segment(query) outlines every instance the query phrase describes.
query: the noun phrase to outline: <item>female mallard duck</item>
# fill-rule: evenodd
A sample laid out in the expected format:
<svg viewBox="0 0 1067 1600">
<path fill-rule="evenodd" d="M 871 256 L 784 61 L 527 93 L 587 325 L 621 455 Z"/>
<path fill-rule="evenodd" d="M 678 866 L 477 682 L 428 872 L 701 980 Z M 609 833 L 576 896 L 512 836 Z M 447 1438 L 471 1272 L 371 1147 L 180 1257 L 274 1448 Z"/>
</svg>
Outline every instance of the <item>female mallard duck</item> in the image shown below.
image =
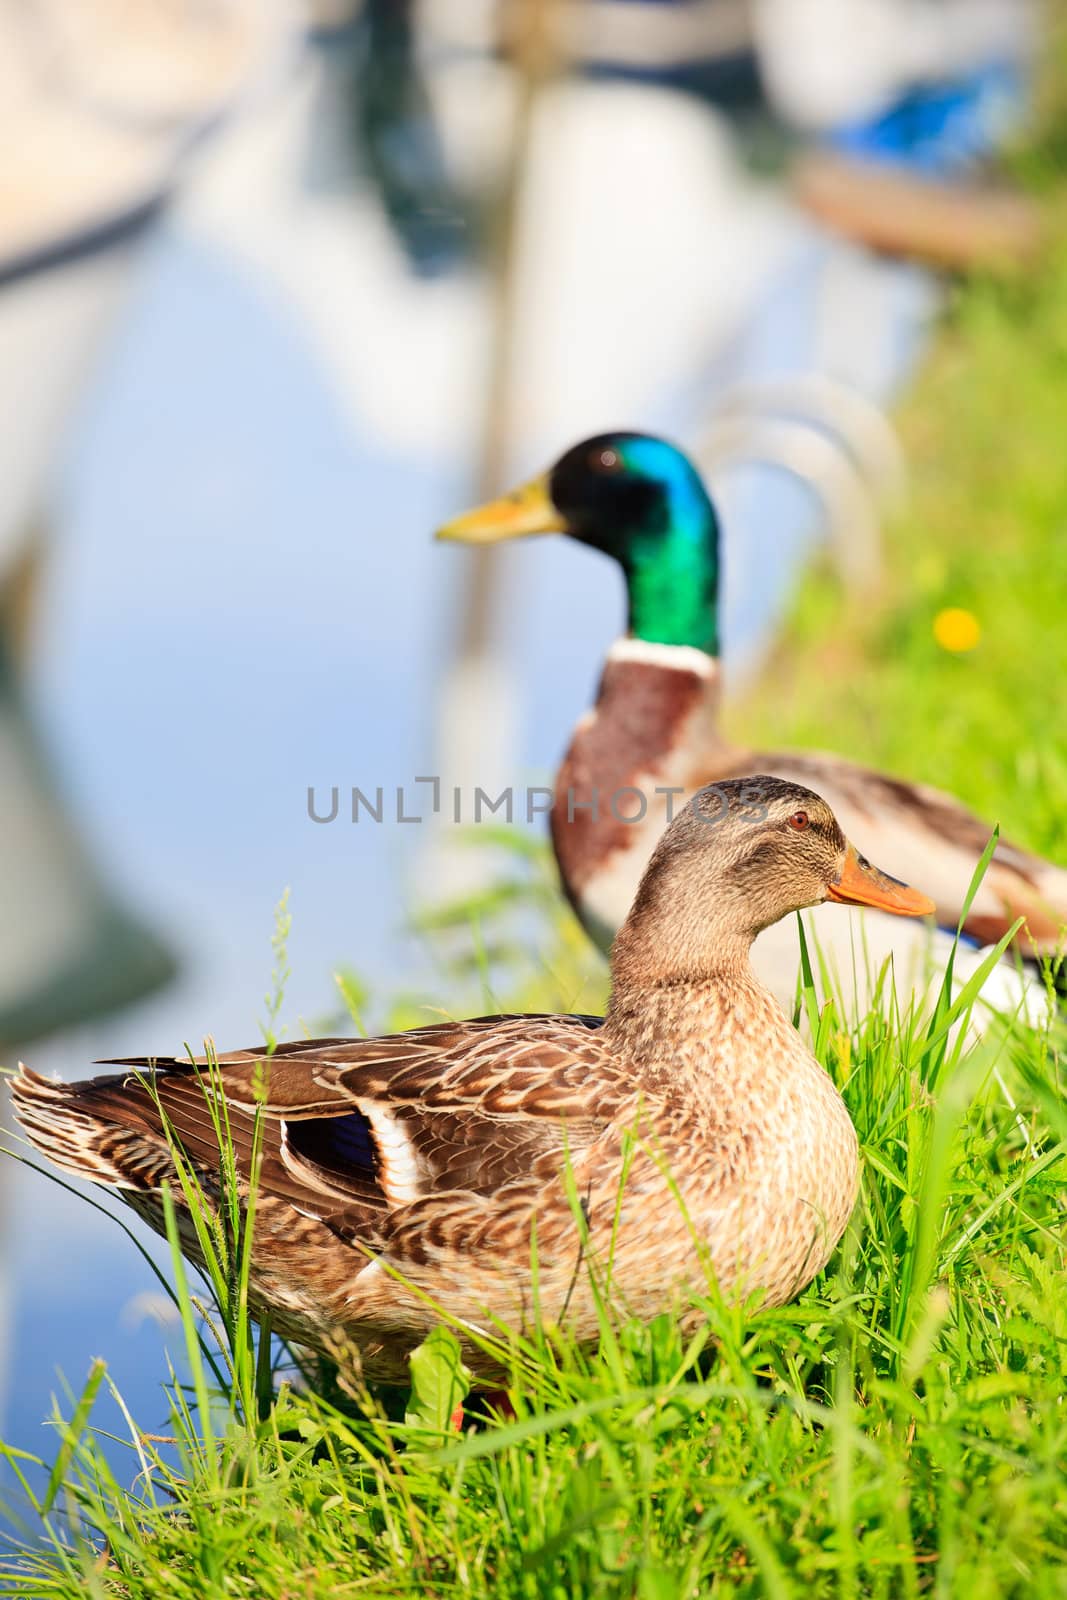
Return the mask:
<svg viewBox="0 0 1067 1600">
<path fill-rule="evenodd" d="M 562 532 L 613 557 L 623 569 L 629 600 L 629 632 L 609 649 L 595 708 L 580 719 L 557 777 L 551 833 L 565 891 L 589 934 L 606 949 L 622 921 L 647 860 L 680 797 L 724 778 L 765 771 L 823 793 L 848 834 L 861 838 L 890 872 L 925 882 L 935 901 L 939 925 L 956 929 L 974 872 L 993 830 L 950 795 L 876 772 L 831 753 L 755 752 L 730 745 L 719 727 L 718 596 L 719 532 L 715 509 L 697 470 L 679 450 L 660 438 L 617 432 L 585 440 L 567 452 L 546 476 L 441 528 L 439 537 L 482 544 L 533 533 Z M 1023 916 L 1018 945 L 1025 958 L 1058 953 L 1067 920 L 1067 871 L 1001 840 L 963 926 L 980 945 L 997 941 Z M 795 991 L 797 960 L 796 930 L 786 925 L 760 939 L 752 956 L 756 970 L 787 1004 Z M 876 960 L 894 953 L 899 980 L 927 943 L 921 929 L 898 931 L 869 916 L 862 934 Z M 853 967 L 850 929 L 836 937 L 845 971 Z M 833 932 L 820 923 L 819 940 Z"/>
<path fill-rule="evenodd" d="M 820 1272 L 845 1227 L 857 1189 L 857 1144 L 849 1116 L 833 1084 L 748 966 L 749 946 L 762 927 L 799 908 L 831 900 L 923 916 L 932 902 L 869 865 L 847 842 L 826 802 L 800 785 L 759 777 L 703 790 L 679 814 L 659 843 L 612 954 L 613 989 L 606 1016 L 501 1016 L 434 1025 L 386 1038 L 299 1042 L 223 1055 L 214 1082 L 181 1060 L 112 1062 L 142 1071 L 63 1085 L 21 1069 L 13 1084 L 16 1115 L 34 1144 L 66 1171 L 114 1188 L 158 1229 L 163 1225 L 159 1186 L 176 1172 L 161 1113 L 209 1193 L 218 1188 L 219 1147 L 207 1094 L 223 1094 L 241 1182 L 247 1184 L 255 1107 L 261 1108 L 262 1154 L 252 1259 L 253 1304 L 272 1308 L 274 1325 L 304 1344 L 352 1342 L 366 1372 L 402 1381 L 407 1356 L 444 1312 L 467 1328 L 528 1327 L 532 1309 L 589 1342 L 597 1336 L 597 1309 L 582 1259 L 612 1260 L 611 1279 L 622 1308 L 645 1319 L 706 1288 L 708 1262 L 723 1292 L 782 1304 Z M 567 1201 L 569 1163 L 582 1217 Z M 466 1360 L 485 1374 L 486 1358 L 468 1346 Z M 536 1239 L 537 1284 L 530 1273 Z"/>
</svg>

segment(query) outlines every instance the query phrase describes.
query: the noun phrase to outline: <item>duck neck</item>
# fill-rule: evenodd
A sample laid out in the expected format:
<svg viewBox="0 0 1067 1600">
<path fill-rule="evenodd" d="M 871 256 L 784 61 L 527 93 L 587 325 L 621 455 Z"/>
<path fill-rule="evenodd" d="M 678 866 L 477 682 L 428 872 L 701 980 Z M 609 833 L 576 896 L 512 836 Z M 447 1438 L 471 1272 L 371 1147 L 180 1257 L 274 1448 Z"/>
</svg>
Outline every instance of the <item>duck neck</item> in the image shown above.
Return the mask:
<svg viewBox="0 0 1067 1600">
<path fill-rule="evenodd" d="M 660 966 L 650 955 L 646 939 L 632 934 L 633 913 L 620 930 L 611 951 L 612 990 L 609 1009 L 644 1005 L 650 995 L 676 996 L 681 1005 L 689 995 L 707 996 L 712 991 L 759 985 L 749 960 L 752 940 L 750 934 L 722 934 L 716 938 L 714 950 L 709 952 L 703 944 L 693 951 L 689 961 L 675 959 Z"/>
<path fill-rule="evenodd" d="M 681 996 L 689 992 L 757 984 L 749 962 L 752 943 L 764 922 L 758 917 L 750 885 L 739 880 L 736 871 L 694 871 L 665 857 L 666 839 L 661 841 L 611 949 L 612 1000 L 624 1002 L 633 994 L 640 1003 L 656 989 Z"/>
<path fill-rule="evenodd" d="M 710 1075 L 727 1083 L 747 1074 L 762 1057 L 767 1041 L 783 1030 L 797 1038 L 774 998 L 761 986 L 745 959 L 712 975 L 673 982 L 655 981 L 639 984 L 615 984 L 603 1026 L 615 1047 L 629 1058 L 642 1081 L 651 1086 L 689 1074 L 705 1079 Z"/>
<path fill-rule="evenodd" d="M 667 529 L 641 530 L 632 535 L 618 556 L 627 581 L 629 604 L 629 630 L 633 637 L 649 643 L 693 647 L 712 657 L 718 656 L 718 524 L 711 502 L 696 478 L 685 492 L 672 495 Z"/>
</svg>

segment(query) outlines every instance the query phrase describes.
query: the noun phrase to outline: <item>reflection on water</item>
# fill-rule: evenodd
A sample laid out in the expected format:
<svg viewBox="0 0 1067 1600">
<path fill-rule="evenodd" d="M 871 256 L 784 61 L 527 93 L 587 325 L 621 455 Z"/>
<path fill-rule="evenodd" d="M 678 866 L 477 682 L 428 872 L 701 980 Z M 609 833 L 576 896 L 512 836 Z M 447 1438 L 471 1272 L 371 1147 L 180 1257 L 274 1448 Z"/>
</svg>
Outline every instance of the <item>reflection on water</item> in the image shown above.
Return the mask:
<svg viewBox="0 0 1067 1600">
<path fill-rule="evenodd" d="M 83 848 L 56 789 L 46 758 L 26 711 L 16 674 L 0 637 L 0 802 L 5 820 L 0 845 L 0 874 L 7 906 L 18 908 L 18 915 L 0 919 L 0 1052 L 9 1059 L 15 1047 L 64 1029 L 92 1015 L 105 1015 L 152 992 L 174 975 L 174 962 L 159 938 L 112 895 Z"/>
</svg>

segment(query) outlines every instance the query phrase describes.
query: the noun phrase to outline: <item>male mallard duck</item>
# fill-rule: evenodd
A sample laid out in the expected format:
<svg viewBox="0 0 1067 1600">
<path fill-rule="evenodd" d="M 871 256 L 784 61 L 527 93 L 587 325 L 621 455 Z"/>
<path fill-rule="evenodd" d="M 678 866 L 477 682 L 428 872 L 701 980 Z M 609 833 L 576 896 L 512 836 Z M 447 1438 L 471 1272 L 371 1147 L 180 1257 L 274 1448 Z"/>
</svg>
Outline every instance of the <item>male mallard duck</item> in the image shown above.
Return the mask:
<svg viewBox="0 0 1067 1600">
<path fill-rule="evenodd" d="M 525 534 L 562 532 L 614 558 L 624 571 L 629 601 L 629 630 L 608 652 L 595 708 L 580 719 L 557 777 L 551 822 L 553 843 L 566 893 L 589 934 L 606 949 L 624 917 L 647 860 L 679 800 L 708 783 L 759 771 L 813 787 L 826 798 L 849 835 L 860 839 L 894 874 L 923 881 L 934 897 L 939 925 L 955 930 L 979 858 L 993 830 L 949 794 L 873 771 L 832 753 L 755 752 L 730 745 L 719 727 L 718 595 L 719 526 L 712 502 L 697 470 L 680 450 L 660 438 L 634 433 L 613 433 L 587 439 L 564 454 L 548 474 L 440 529 L 439 537 L 483 544 Z M 1024 957 L 1057 953 L 1067 921 L 1067 872 L 1001 839 L 963 927 L 980 945 L 998 941 L 1020 915 L 1027 920 L 1017 942 Z M 794 994 L 797 966 L 795 930 L 787 926 L 763 936 L 752 955 L 756 969 L 787 1004 Z M 922 930 L 889 930 L 867 917 L 871 948 L 879 958 L 893 952 L 899 980 L 925 941 Z M 851 972 L 851 933 L 844 928 L 838 965 Z"/>
<path fill-rule="evenodd" d="M 847 1111 L 833 1084 L 748 965 L 749 946 L 760 929 L 791 911 L 830 899 L 923 916 L 932 902 L 858 857 L 824 800 L 800 785 L 759 777 L 704 790 L 692 799 L 660 840 L 612 954 L 613 989 L 606 1017 L 515 1015 L 439 1024 L 380 1039 L 302 1041 L 221 1056 L 214 1081 L 181 1060 L 112 1062 L 138 1071 L 71 1084 L 51 1082 L 22 1067 L 12 1086 L 16 1115 L 33 1143 L 64 1170 L 115 1189 L 157 1228 L 163 1227 L 159 1185 L 176 1174 L 160 1111 L 208 1193 L 218 1193 L 219 1146 L 206 1093 L 223 1094 L 241 1183 L 248 1183 L 254 1107 L 261 1108 L 262 1157 L 252 1257 L 253 1304 L 272 1309 L 276 1328 L 312 1346 L 342 1335 L 360 1349 L 365 1372 L 402 1381 L 407 1356 L 440 1317 L 435 1306 L 471 1329 L 562 1320 L 583 1341 L 597 1337 L 597 1308 L 581 1260 L 612 1260 L 611 1281 L 622 1306 L 645 1319 L 707 1286 L 704 1253 L 724 1293 L 784 1303 L 820 1272 L 845 1227 L 857 1189 L 857 1143 Z M 582 1216 L 568 1203 L 564 1169 L 569 1162 Z M 467 1347 L 466 1360 L 484 1374 L 486 1357 Z"/>
</svg>

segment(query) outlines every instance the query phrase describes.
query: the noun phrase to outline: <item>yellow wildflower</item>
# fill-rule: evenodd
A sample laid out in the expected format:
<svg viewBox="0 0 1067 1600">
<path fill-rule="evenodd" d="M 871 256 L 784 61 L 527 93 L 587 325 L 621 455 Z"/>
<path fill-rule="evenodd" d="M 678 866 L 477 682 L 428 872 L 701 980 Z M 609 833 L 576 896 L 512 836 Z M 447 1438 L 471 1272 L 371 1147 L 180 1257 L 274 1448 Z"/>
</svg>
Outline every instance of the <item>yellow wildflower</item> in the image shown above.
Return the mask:
<svg viewBox="0 0 1067 1600">
<path fill-rule="evenodd" d="M 941 648 L 952 653 L 965 653 L 974 649 L 981 639 L 981 627 L 976 617 L 969 611 L 963 608 L 949 607 L 938 612 L 933 622 L 933 634 Z"/>
</svg>

